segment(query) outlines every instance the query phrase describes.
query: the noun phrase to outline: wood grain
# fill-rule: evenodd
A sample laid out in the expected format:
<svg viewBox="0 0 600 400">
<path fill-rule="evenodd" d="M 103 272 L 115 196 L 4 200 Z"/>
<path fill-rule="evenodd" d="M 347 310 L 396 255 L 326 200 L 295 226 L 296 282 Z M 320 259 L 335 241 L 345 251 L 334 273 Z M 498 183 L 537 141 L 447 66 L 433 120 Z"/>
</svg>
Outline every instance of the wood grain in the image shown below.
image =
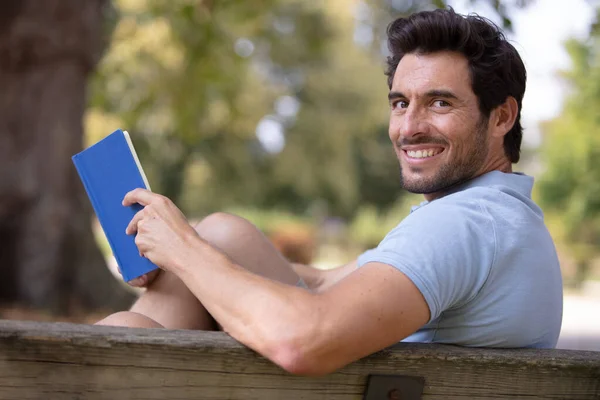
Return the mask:
<svg viewBox="0 0 600 400">
<path fill-rule="evenodd" d="M 369 374 L 383 374 L 420 376 L 426 380 L 422 399 L 600 399 L 600 352 L 560 350 L 534 350 L 476 349 L 451 346 L 401 343 L 358 361 L 333 374 L 318 378 L 297 377 L 289 374 L 221 332 L 208 332 L 104 327 L 59 323 L 45 323 L 14 321 L 0 321 L 0 398 L 5 399 L 319 399 L 347 400 L 362 399 Z"/>
</svg>

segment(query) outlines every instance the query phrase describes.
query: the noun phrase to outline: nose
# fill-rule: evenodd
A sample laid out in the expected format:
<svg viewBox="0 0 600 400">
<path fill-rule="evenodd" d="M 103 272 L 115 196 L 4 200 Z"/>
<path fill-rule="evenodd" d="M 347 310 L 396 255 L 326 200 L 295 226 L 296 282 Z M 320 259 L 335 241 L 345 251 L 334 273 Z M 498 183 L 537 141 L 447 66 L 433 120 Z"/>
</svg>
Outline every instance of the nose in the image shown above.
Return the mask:
<svg viewBox="0 0 600 400">
<path fill-rule="evenodd" d="M 422 113 L 416 105 L 411 104 L 401 115 L 393 115 L 390 124 L 390 138 L 394 141 L 408 139 L 421 134 L 427 133 L 429 124 L 427 122 L 426 116 Z"/>
<path fill-rule="evenodd" d="M 427 128 L 427 124 L 425 119 L 422 114 L 416 106 L 409 105 L 405 113 L 401 116 L 400 130 L 399 134 L 400 138 L 410 138 L 417 135 L 421 134 L 425 132 Z"/>
</svg>

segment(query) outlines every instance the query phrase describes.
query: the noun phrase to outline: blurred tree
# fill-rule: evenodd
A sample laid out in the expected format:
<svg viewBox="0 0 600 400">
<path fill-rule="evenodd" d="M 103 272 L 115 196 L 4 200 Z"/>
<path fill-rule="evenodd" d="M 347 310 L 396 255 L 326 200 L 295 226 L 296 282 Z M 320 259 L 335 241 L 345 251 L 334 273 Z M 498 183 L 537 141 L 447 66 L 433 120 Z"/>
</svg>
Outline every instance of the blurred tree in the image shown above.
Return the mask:
<svg viewBox="0 0 600 400">
<path fill-rule="evenodd" d="M 91 234 L 90 219 L 91 208 L 69 157 L 82 148 L 82 118 L 85 105 L 86 79 L 100 58 L 105 45 L 104 19 L 109 3 L 104 0 L 47 0 L 42 2 L 31 0 L 6 0 L 0 10 L 0 132 L 0 267 L 3 275 L 0 281 L 0 301 L 65 313 L 75 308 L 86 309 L 102 307 L 117 309 L 126 307 L 132 299 L 110 274 Z"/>
<path fill-rule="evenodd" d="M 231 1 L 212 2 L 151 0 L 143 1 L 122 0 L 118 2 L 122 16 L 114 36 L 113 47 L 103 62 L 94 85 L 93 107 L 96 113 L 112 115 L 134 134 L 133 139 L 155 189 L 179 203 L 184 190 L 183 182 L 191 174 L 196 175 L 187 183 L 193 186 L 197 203 L 183 208 L 204 210 L 242 201 L 255 202 L 254 198 L 260 195 L 263 180 L 260 148 L 254 133 L 258 120 L 268 112 L 288 78 L 284 66 L 299 68 L 306 62 L 317 62 L 328 33 L 320 14 L 313 7 L 282 0 L 269 0 L 242 3 Z M 115 128 L 107 129 L 100 123 L 101 137 Z M 274 64 L 272 53 L 277 53 L 281 59 Z M 283 52 L 273 52 L 276 47 L 287 49 Z M 296 31 L 295 35 L 286 34 L 289 30 Z"/>
<path fill-rule="evenodd" d="M 571 93 L 566 102 L 562 114 L 544 126 L 545 134 L 542 154 L 545 160 L 546 170 L 538 185 L 542 205 L 562 215 L 565 228 L 565 239 L 577 263 L 577 270 L 574 283 L 579 286 L 585 279 L 592 260 L 600 251 L 600 165 L 597 161 L 600 157 L 600 121 L 597 111 L 600 107 L 600 39 L 596 28 L 589 40 L 581 42 L 572 39 L 566 43 L 566 48 L 571 57 L 572 69 L 563 75 L 571 86 Z"/>
</svg>

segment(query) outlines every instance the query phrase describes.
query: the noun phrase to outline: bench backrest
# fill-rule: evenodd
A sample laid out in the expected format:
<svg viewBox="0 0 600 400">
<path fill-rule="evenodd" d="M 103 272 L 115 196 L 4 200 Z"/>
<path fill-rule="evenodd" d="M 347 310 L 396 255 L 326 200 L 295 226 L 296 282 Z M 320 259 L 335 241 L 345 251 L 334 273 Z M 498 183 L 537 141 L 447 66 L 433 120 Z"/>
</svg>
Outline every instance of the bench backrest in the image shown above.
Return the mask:
<svg viewBox="0 0 600 400">
<path fill-rule="evenodd" d="M 358 399 L 487 399 L 510 398 L 543 399 L 600 399 L 600 352 L 560 350 L 532 350 L 474 349 L 440 345 L 416 344 L 399 344 L 358 361 L 328 376 L 317 378 L 292 376 L 222 332 L 179 331 L 156 329 L 131 329 L 70 324 L 14 321 L 0 321 L 0 398 L 5 399 L 113 399 L 117 398 L 144 399 L 322 399 L 335 400 Z"/>
</svg>

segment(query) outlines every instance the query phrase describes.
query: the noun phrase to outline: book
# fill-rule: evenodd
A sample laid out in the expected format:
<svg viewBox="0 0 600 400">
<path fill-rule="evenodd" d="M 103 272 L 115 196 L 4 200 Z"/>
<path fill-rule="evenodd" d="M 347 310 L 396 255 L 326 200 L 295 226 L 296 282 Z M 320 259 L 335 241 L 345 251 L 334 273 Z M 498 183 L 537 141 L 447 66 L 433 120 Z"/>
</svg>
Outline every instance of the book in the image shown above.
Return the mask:
<svg viewBox="0 0 600 400">
<path fill-rule="evenodd" d="M 72 159 L 115 258 L 120 268 L 122 276 L 126 282 L 158 268 L 155 264 L 140 255 L 135 242 L 135 236 L 125 234 L 126 228 L 136 213 L 143 209 L 142 205 L 136 204 L 126 207 L 121 204 L 125 194 L 136 188 L 143 188 L 151 190 L 148 182 L 128 133 L 119 129 L 93 145 L 72 157 Z"/>
</svg>

